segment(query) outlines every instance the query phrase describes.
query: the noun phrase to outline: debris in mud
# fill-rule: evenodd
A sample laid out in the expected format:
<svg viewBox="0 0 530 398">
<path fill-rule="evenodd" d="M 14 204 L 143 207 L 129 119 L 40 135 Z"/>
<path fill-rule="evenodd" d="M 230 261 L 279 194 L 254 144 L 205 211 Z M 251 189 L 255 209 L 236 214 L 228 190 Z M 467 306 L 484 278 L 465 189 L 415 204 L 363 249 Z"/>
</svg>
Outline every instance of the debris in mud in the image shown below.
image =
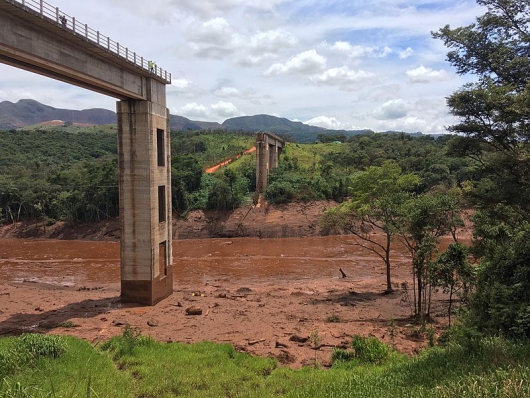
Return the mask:
<svg viewBox="0 0 530 398">
<path fill-rule="evenodd" d="M 90 288 L 91 287 L 82 286 L 77 289 L 77 291 L 89 291 L 98 290 L 102 290 L 103 288 L 102 286 L 98 286 Z"/>
<path fill-rule="evenodd" d="M 281 352 L 273 357 L 277 358 L 280 363 L 285 365 L 290 364 L 296 362 L 296 357 L 286 350 L 281 350 Z"/>
<path fill-rule="evenodd" d="M 289 339 L 291 341 L 299 343 L 306 343 L 308 341 L 309 337 L 304 337 L 297 335 L 291 335 Z"/>
<path fill-rule="evenodd" d="M 147 321 L 147 325 L 151 327 L 155 327 L 158 326 L 158 321 L 154 320 L 155 319 L 151 319 Z"/>
<path fill-rule="evenodd" d="M 288 345 L 278 341 L 276 341 L 275 344 L 275 348 L 288 348 Z"/>
<path fill-rule="evenodd" d="M 262 339 L 248 341 L 248 345 L 254 345 L 258 343 L 263 342 L 266 340 L 262 338 Z"/>
<path fill-rule="evenodd" d="M 243 294 L 249 294 L 253 292 L 252 289 L 251 289 L 247 287 L 241 287 L 236 290 L 236 293 Z"/>
<path fill-rule="evenodd" d="M 188 315 L 194 315 L 194 316 L 198 315 L 202 315 L 203 310 L 202 309 L 202 308 L 195 306 L 191 306 L 193 307 L 188 307 L 185 311 L 187 316 Z"/>
</svg>

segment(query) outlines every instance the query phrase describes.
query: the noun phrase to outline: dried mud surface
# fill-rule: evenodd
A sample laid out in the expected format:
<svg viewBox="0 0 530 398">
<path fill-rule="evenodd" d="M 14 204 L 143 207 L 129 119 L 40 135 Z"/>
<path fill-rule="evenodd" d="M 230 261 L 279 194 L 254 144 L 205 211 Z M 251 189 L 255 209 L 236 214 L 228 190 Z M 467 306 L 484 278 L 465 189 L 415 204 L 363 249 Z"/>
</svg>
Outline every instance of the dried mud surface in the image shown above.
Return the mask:
<svg viewBox="0 0 530 398">
<path fill-rule="evenodd" d="M 334 236 L 278 239 L 236 238 L 178 240 L 173 243 L 174 265 L 174 294 L 153 307 L 120 303 L 119 242 L 41 240 L 35 239 L 0 239 L 0 336 L 33 331 L 74 335 L 96 344 L 122 332 L 126 323 L 163 342 L 176 341 L 188 343 L 206 340 L 232 344 L 239 350 L 255 355 L 278 358 L 280 363 L 296 368 L 314 363 L 315 356 L 321 364 L 327 365 L 334 347 L 348 347 L 353 334 L 377 337 L 404 353 L 412 354 L 427 345 L 425 336 L 418 337 L 410 320 L 410 302 L 402 289 L 385 296 L 385 275 L 381 259 L 352 245 L 348 238 Z M 410 261 L 405 251 L 399 248 L 393 254 L 392 278 L 396 287 L 405 281 L 411 286 Z M 446 297 L 439 294 L 432 298 L 433 327 L 439 332 L 445 325 Z M 320 337 L 320 343 L 316 350 L 309 336 L 312 332 Z M 186 309 L 196 306 L 203 312 L 199 315 L 187 315 Z M 339 267 L 347 274 L 346 278 L 341 277 Z M 389 326 L 392 319 L 396 327 Z"/>
</svg>

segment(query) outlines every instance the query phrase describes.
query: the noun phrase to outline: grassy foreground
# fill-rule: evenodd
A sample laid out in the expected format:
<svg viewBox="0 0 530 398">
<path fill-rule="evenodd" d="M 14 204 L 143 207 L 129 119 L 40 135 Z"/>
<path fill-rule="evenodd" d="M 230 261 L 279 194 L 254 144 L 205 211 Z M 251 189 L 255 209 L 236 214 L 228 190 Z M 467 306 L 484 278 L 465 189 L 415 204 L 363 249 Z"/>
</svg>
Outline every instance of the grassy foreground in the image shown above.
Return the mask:
<svg viewBox="0 0 530 398">
<path fill-rule="evenodd" d="M 465 346 L 453 345 L 444 348 L 436 347 L 427 350 L 417 357 L 409 358 L 394 353 L 380 343 L 364 339 L 353 340 L 354 351 L 337 351 L 333 353 L 334 363 L 330 370 L 307 368 L 296 370 L 278 366 L 275 360 L 267 358 L 256 358 L 237 352 L 232 346 L 205 342 L 197 344 L 160 343 L 126 328 L 124 334 L 96 347 L 76 338 L 30 334 L 15 338 L 0 338 L 0 397 L 205 397 L 475 397 L 530 397 L 530 344 L 510 342 L 499 338 L 475 340 Z"/>
</svg>

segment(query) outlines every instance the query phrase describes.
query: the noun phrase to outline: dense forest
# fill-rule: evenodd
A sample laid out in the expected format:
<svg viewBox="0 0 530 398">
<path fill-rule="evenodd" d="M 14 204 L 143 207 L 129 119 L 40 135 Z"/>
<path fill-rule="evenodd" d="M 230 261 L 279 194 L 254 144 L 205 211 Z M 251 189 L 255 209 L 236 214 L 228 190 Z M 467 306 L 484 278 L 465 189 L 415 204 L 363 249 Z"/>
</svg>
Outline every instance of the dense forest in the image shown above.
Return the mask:
<svg viewBox="0 0 530 398">
<path fill-rule="evenodd" d="M 74 132 L 61 130 L 5 131 L 0 133 L 0 206 L 4 222 L 13 222 L 26 219 L 38 219 L 44 221 L 91 222 L 118 215 L 118 197 L 116 139 L 116 131 L 108 127 L 104 129 Z M 265 197 L 272 203 L 333 199 L 339 201 L 348 196 L 353 175 L 371 166 L 379 166 L 391 159 L 405 171 L 418 174 L 422 182 L 416 190 L 422 192 L 439 185 L 452 186 L 474 178 L 476 167 L 471 159 L 452 156 L 448 151 L 452 136 L 431 137 L 427 136 L 414 137 L 406 134 L 383 134 L 370 133 L 351 137 L 342 143 L 337 142 L 309 144 L 287 143 L 280 157 L 279 167 L 272 172 Z M 182 217 L 191 209 L 232 209 L 251 202 L 256 180 L 256 153 L 241 155 L 253 146 L 255 138 L 252 133 L 244 134 L 218 132 L 188 131 L 184 132 L 172 132 L 172 187 L 174 212 Z M 232 163 L 214 173 L 205 173 L 206 168 L 228 159 L 234 159 Z"/>
</svg>

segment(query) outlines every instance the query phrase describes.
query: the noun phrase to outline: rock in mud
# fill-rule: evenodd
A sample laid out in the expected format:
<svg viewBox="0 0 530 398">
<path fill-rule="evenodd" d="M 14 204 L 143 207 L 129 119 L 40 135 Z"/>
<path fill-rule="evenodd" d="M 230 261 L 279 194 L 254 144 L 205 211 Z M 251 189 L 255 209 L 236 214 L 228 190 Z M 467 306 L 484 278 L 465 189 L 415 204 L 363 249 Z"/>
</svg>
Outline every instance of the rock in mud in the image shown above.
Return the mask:
<svg viewBox="0 0 530 398">
<path fill-rule="evenodd" d="M 293 336 L 290 336 L 289 340 L 294 342 L 301 343 L 305 343 L 307 342 L 309 338 L 308 337 L 304 337 L 296 335 L 291 335 Z"/>
<path fill-rule="evenodd" d="M 192 306 L 190 307 L 188 307 L 185 311 L 187 316 L 188 315 L 202 315 L 203 312 L 202 308 L 196 306 Z"/>
</svg>

